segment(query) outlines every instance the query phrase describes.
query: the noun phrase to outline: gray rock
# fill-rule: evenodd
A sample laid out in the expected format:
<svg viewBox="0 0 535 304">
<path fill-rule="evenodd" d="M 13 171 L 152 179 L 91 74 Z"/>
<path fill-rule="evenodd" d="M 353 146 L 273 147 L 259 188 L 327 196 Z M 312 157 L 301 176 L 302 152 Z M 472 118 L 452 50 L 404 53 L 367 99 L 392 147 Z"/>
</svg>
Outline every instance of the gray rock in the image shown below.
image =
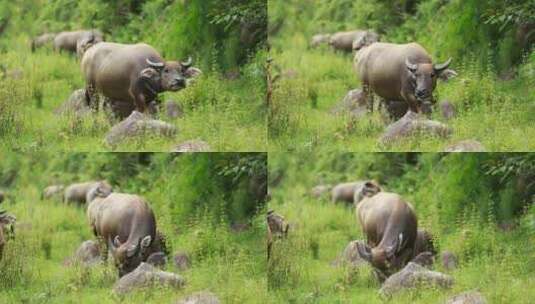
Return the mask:
<svg viewBox="0 0 535 304">
<path fill-rule="evenodd" d="M 475 140 L 465 140 L 458 142 L 448 146 L 445 148 L 444 152 L 485 152 L 486 150 L 484 146 L 479 142 Z"/>
<path fill-rule="evenodd" d="M 209 145 L 205 142 L 201 140 L 190 140 L 179 144 L 174 148 L 172 152 L 209 152 L 211 149 Z"/>
<path fill-rule="evenodd" d="M 434 257 L 432 253 L 428 251 L 424 252 L 419 253 L 415 258 L 414 258 L 410 261 L 424 267 L 429 268 L 433 265 L 434 261 Z"/>
<path fill-rule="evenodd" d="M 183 117 L 183 111 L 179 103 L 175 101 L 169 100 L 164 103 L 164 107 L 166 112 L 167 117 L 174 119 L 177 118 Z"/>
<path fill-rule="evenodd" d="M 163 286 L 175 288 L 180 288 L 185 284 L 185 280 L 180 276 L 176 274 L 162 271 L 147 263 L 141 263 L 135 270 L 122 277 L 114 284 L 113 291 L 117 294 L 125 294 L 137 289 L 154 287 L 155 286 Z"/>
<path fill-rule="evenodd" d="M 83 266 L 88 266 L 88 267 L 96 265 L 101 262 L 100 250 L 99 245 L 96 241 L 90 240 L 85 241 L 79 246 L 74 255 L 71 259 L 67 264 L 69 265 L 74 264 L 79 264 Z"/>
<path fill-rule="evenodd" d="M 366 115 L 367 111 L 367 103 L 362 90 L 358 89 L 355 89 L 348 92 L 344 98 L 336 105 L 335 105 L 331 111 L 332 114 L 337 115 L 342 115 L 347 113 L 354 118 L 358 118 Z"/>
<path fill-rule="evenodd" d="M 454 105 L 450 102 L 447 100 L 441 101 L 439 105 L 442 116 L 444 119 L 449 120 L 455 117 L 456 115 L 456 109 Z"/>
<path fill-rule="evenodd" d="M 310 190 L 310 196 L 311 196 L 318 199 L 322 197 L 327 197 L 332 187 L 331 185 L 317 185 Z"/>
<path fill-rule="evenodd" d="M 164 267 L 167 263 L 167 258 L 165 254 L 166 253 L 159 251 L 161 252 L 155 252 L 150 255 L 149 256 L 146 261 L 146 263 L 153 265 L 151 266 L 160 267 Z"/>
<path fill-rule="evenodd" d="M 389 297 L 405 289 L 428 287 L 450 288 L 453 284 L 453 279 L 451 276 L 438 272 L 429 270 L 418 264 L 411 262 L 409 262 L 406 267 L 399 272 L 389 277 L 383 284 L 379 292 L 383 296 Z"/>
<path fill-rule="evenodd" d="M 458 265 L 458 261 L 456 255 L 451 252 L 452 251 L 445 251 L 441 253 L 441 258 L 443 267 L 447 270 L 452 270 L 456 269 Z"/>
<path fill-rule="evenodd" d="M 191 266 L 190 258 L 186 252 L 177 252 L 174 256 L 173 260 L 175 265 L 179 270 L 184 271 L 190 268 Z"/>
<path fill-rule="evenodd" d="M 203 292 L 198 292 L 193 294 L 189 296 L 184 299 L 178 301 L 176 304 L 219 304 L 221 303 L 219 299 L 213 293 L 206 291 L 201 291 Z"/>
<path fill-rule="evenodd" d="M 55 113 L 59 115 L 72 115 L 80 117 L 84 116 L 91 112 L 91 108 L 89 106 L 86 101 L 85 89 L 79 89 L 74 91 L 70 96 L 60 107 L 55 110 Z"/>
<path fill-rule="evenodd" d="M 398 140 L 419 134 L 426 134 L 443 138 L 448 137 L 452 131 L 449 127 L 442 123 L 424 118 L 409 110 L 402 118 L 389 126 L 381 137 L 379 143 L 383 145 L 388 145 Z"/>
<path fill-rule="evenodd" d="M 487 302 L 486 300 L 480 292 L 476 291 L 469 291 L 455 296 L 451 298 L 446 301 L 446 304 L 486 304 Z"/>
<path fill-rule="evenodd" d="M 354 240 L 349 243 L 344 250 L 340 256 L 334 261 L 333 265 L 336 266 L 349 265 L 355 267 L 359 267 L 366 264 L 367 262 L 363 259 L 361 257 L 358 252 L 357 248 L 357 244 L 358 240 Z"/>
<path fill-rule="evenodd" d="M 106 135 L 105 140 L 106 144 L 113 147 L 125 140 L 129 138 L 133 138 L 145 136 L 159 136 L 172 137 L 177 133 L 176 127 L 168 123 L 159 120 L 155 120 L 148 117 L 137 111 L 133 111 L 128 117 L 114 126 L 112 128 Z"/>
</svg>

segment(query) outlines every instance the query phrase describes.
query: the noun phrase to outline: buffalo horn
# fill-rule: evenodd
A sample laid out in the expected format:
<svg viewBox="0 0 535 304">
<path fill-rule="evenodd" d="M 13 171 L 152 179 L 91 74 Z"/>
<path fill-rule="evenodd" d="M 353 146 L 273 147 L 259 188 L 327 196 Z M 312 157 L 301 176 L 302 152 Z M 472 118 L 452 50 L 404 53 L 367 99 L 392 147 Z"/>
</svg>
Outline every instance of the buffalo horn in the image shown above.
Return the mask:
<svg viewBox="0 0 535 304">
<path fill-rule="evenodd" d="M 148 58 L 147 57 L 146 62 L 151 66 L 157 68 L 162 68 L 164 67 L 164 63 L 162 62 L 153 62 Z"/>
<path fill-rule="evenodd" d="M 451 62 L 452 58 L 450 57 L 447 61 L 441 64 L 435 64 L 433 67 L 435 71 L 441 71 L 447 68 Z"/>
</svg>

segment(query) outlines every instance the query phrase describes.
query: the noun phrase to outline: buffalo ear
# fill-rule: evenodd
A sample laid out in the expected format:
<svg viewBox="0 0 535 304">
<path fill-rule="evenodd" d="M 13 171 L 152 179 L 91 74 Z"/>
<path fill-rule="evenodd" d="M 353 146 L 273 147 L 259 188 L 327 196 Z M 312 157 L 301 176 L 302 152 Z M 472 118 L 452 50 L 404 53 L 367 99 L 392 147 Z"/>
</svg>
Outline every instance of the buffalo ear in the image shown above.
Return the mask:
<svg viewBox="0 0 535 304">
<path fill-rule="evenodd" d="M 159 72 L 156 69 L 152 68 L 144 68 L 139 74 L 140 77 L 142 78 L 151 80 L 158 76 L 159 76 Z"/>
<path fill-rule="evenodd" d="M 149 235 L 145 236 L 140 242 L 140 244 L 141 248 L 145 248 L 149 247 L 152 241 L 152 237 Z"/>
<path fill-rule="evenodd" d="M 377 184 L 377 183 L 373 181 L 370 181 L 366 182 L 362 191 L 363 195 L 369 197 L 370 197 L 376 194 L 381 191 L 381 189 Z"/>
<path fill-rule="evenodd" d="M 458 74 L 455 70 L 451 69 L 446 69 L 439 73 L 438 77 L 443 81 L 447 81 L 456 77 Z"/>
<path fill-rule="evenodd" d="M 188 67 L 184 73 L 184 76 L 187 78 L 194 78 L 199 76 L 203 73 L 202 72 L 200 69 L 193 67 Z"/>
<path fill-rule="evenodd" d="M 371 262 L 372 258 L 371 249 L 368 245 L 365 244 L 361 241 L 357 241 L 356 246 L 357 244 L 357 250 L 360 256 L 360 257 L 369 262 Z"/>
</svg>

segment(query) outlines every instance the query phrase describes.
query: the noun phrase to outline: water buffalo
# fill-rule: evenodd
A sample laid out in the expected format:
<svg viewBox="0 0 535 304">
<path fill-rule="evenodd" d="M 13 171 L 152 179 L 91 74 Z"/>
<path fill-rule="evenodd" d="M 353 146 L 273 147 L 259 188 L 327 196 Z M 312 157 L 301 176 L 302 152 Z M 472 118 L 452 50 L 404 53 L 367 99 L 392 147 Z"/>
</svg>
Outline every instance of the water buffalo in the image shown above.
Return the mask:
<svg viewBox="0 0 535 304">
<path fill-rule="evenodd" d="M 351 52 L 355 48 L 354 43 L 358 41 L 357 45 L 365 42 L 369 44 L 379 41 L 379 36 L 375 32 L 369 31 L 357 30 L 352 31 L 340 32 L 331 35 L 329 41 L 329 45 L 335 49 L 346 52 Z"/>
<path fill-rule="evenodd" d="M 68 31 L 58 33 L 54 39 L 54 49 L 57 51 L 66 51 L 72 53 L 77 53 L 77 45 L 79 45 L 79 41 L 88 41 L 99 42 L 104 41 L 102 33 L 99 30 L 94 29 L 90 30 Z"/>
<path fill-rule="evenodd" d="M 405 266 L 414 256 L 414 250 L 417 237 L 417 219 L 412 206 L 401 198 L 398 194 L 380 191 L 371 183 L 366 183 L 363 187 L 360 195 L 355 195 L 356 214 L 368 243 L 358 241 L 357 248 L 360 256 L 369 262 L 375 269 L 380 280 L 383 280 L 391 274 Z"/>
<path fill-rule="evenodd" d="M 92 201 L 88 204 L 87 215 L 92 231 L 98 237 L 106 243 L 106 250 L 111 252 L 120 277 L 134 270 L 141 262 L 145 261 L 151 253 L 155 252 L 153 248 L 156 237 L 156 220 L 153 212 L 146 200 L 139 196 L 130 194 L 118 193 L 112 193 L 104 197 L 100 197 L 97 189 L 92 196 Z"/>
<path fill-rule="evenodd" d="M 56 33 L 45 33 L 33 39 L 31 43 L 31 49 L 33 53 L 37 48 L 42 47 L 48 45 L 52 46 L 52 42 L 53 42 L 56 36 Z"/>
<path fill-rule="evenodd" d="M 432 95 L 436 85 L 436 80 L 447 70 L 452 58 L 441 64 L 433 64 L 430 56 L 424 48 L 417 43 L 401 44 L 381 43 L 377 42 L 360 49 L 356 54 L 354 60 L 354 68 L 362 83 L 365 94 L 369 101 L 370 110 L 373 110 L 373 92 L 386 100 L 404 100 L 408 105 L 410 111 L 417 112 L 429 112 L 434 101 Z"/>
<path fill-rule="evenodd" d="M 52 185 L 47 187 L 46 187 L 41 194 L 41 200 L 46 199 L 50 199 L 56 197 L 62 196 L 65 187 L 63 186 L 65 185 Z"/>
<path fill-rule="evenodd" d="M 92 46 L 84 53 L 81 63 L 82 71 L 86 81 L 87 102 L 98 110 L 98 102 L 93 102 L 97 92 L 109 99 L 110 105 L 114 114 L 120 118 L 126 118 L 134 109 L 142 113 L 146 112 L 149 103 L 155 100 L 158 94 L 165 91 L 175 91 L 185 88 L 187 84 L 187 79 L 195 77 L 202 72 L 198 69 L 191 66 L 191 59 L 185 62 L 171 61 L 164 61 L 158 52 L 152 47 L 146 44 L 132 44 L 134 45 L 101 42 Z"/>
<path fill-rule="evenodd" d="M 91 201 L 87 201 L 86 197 L 91 189 L 98 185 L 102 185 L 107 188 L 111 193 L 111 187 L 107 181 L 90 181 L 88 182 L 71 184 L 65 189 L 64 194 L 63 201 L 66 203 L 75 203 L 79 205 L 84 205 Z"/>
<path fill-rule="evenodd" d="M 355 190 L 364 183 L 361 181 L 356 181 L 354 182 L 340 183 L 333 187 L 331 191 L 331 200 L 333 203 L 340 202 L 344 202 L 352 204 L 354 202 L 354 198 Z"/>
<path fill-rule="evenodd" d="M 315 34 L 311 39 L 310 46 L 314 48 L 317 47 L 318 47 L 323 44 L 327 44 L 329 42 L 331 35 L 329 34 Z"/>
</svg>

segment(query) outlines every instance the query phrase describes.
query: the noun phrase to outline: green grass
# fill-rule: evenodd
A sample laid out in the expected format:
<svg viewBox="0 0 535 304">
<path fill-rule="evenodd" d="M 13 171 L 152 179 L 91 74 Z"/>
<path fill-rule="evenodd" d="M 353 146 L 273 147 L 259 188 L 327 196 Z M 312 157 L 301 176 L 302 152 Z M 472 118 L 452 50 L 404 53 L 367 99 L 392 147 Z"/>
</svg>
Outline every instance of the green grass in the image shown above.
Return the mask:
<svg viewBox="0 0 535 304">
<path fill-rule="evenodd" d="M 453 120 L 445 122 L 436 109 L 432 119 L 444 122 L 454 130 L 451 137 L 445 140 L 431 137 L 420 136 L 412 137 L 389 146 L 378 145 L 378 139 L 390 123 L 377 113 L 355 120 L 347 116 L 335 116 L 329 112 L 337 103 L 341 101 L 348 91 L 361 87 L 352 66 L 352 56 L 334 52 L 326 47 L 315 49 L 308 49 L 309 36 L 299 31 L 287 32 L 283 28 L 282 32 L 272 38 L 274 64 L 281 72 L 292 71 L 296 77 L 282 77 L 275 85 L 269 125 L 269 151 L 305 151 L 314 150 L 345 151 L 442 151 L 448 145 L 462 140 L 473 139 L 480 141 L 488 151 L 529 151 L 535 148 L 535 130 L 533 126 L 535 90 L 533 90 L 534 76 L 531 72 L 522 73 L 514 80 L 505 82 L 498 79 L 492 71 L 484 71 L 469 59 L 453 58 L 452 68 L 459 72 L 459 77 L 447 83 L 439 81 L 435 92 L 439 100 L 450 100 L 457 108 L 458 114 Z M 533 63 L 525 67 L 533 69 Z"/>
<path fill-rule="evenodd" d="M 371 267 L 365 266 L 355 270 L 348 266 L 333 266 L 332 262 L 336 260 L 350 241 L 364 238 L 357 220 L 353 207 L 340 204 L 333 205 L 327 198 L 315 199 L 308 195 L 310 189 L 321 182 L 330 183 L 366 178 L 366 175 L 358 175 L 361 170 L 369 170 L 368 174 L 378 173 L 370 166 L 357 165 L 357 171 L 353 166 L 361 159 L 370 158 L 370 154 L 360 154 L 352 161 L 342 154 L 338 155 L 338 162 L 326 162 L 326 158 L 335 160 L 331 153 L 311 154 L 305 160 L 297 155 L 291 156 L 275 153 L 270 159 L 270 170 L 285 168 L 282 182 L 271 189 L 272 197 L 269 208 L 284 216 L 290 225 L 289 238 L 274 244 L 273 260 L 269 262 L 268 285 L 274 298 L 281 303 L 442 303 L 450 297 L 469 290 L 479 290 L 490 303 L 530 303 L 535 295 L 531 287 L 534 283 L 533 244 L 534 232 L 520 227 L 507 232 L 498 228 L 491 218 L 483 222 L 476 213 L 468 211 L 464 215 L 460 212 L 451 217 L 458 219 L 451 222 L 444 222 L 455 197 L 466 200 L 471 185 L 466 183 L 459 184 L 446 192 L 439 192 L 434 188 L 441 188 L 456 182 L 446 180 L 445 176 L 455 176 L 454 172 L 434 174 L 438 168 L 428 170 L 428 164 L 421 163 L 414 168 L 414 172 L 401 177 L 391 174 L 387 190 L 399 193 L 414 206 L 419 219 L 419 226 L 431 231 L 435 238 L 435 245 L 439 251 L 450 250 L 460 259 L 459 267 L 452 271 L 444 270 L 439 257 L 432 268 L 453 276 L 455 282 L 451 290 L 427 289 L 421 288 L 396 294 L 389 302 L 379 295 L 380 284 L 375 280 Z M 487 196 L 472 202 L 475 206 L 486 204 Z M 459 167 L 463 167 L 463 158 L 457 157 Z M 386 174 L 390 168 L 378 169 Z"/>
<path fill-rule="evenodd" d="M 40 192 L 44 184 L 59 177 L 56 173 L 61 172 L 68 176 L 67 169 L 79 165 L 82 161 L 62 165 L 55 163 L 61 156 L 47 163 L 45 170 L 39 160 L 26 156 L 20 159 L 15 183 L 6 190 L 12 198 L 1 206 L 17 217 L 16 238 L 6 244 L 3 258 L 0 262 L 0 303 L 170 303 L 199 291 L 212 291 L 224 303 L 266 303 L 269 298 L 266 287 L 266 269 L 264 244 L 265 226 L 262 215 L 252 219 L 252 227 L 241 233 L 230 232 L 229 224 L 224 222 L 216 223 L 210 215 L 191 216 L 180 223 L 173 215 L 172 205 L 184 204 L 175 195 L 188 190 L 178 185 L 177 178 L 170 178 L 169 172 L 159 172 L 164 176 L 148 190 L 142 176 L 153 174 L 154 168 L 149 168 L 136 179 L 129 179 L 126 192 L 140 194 L 148 200 L 156 216 L 158 227 L 167 238 L 167 245 L 171 252 L 184 251 L 190 256 L 192 267 L 184 272 L 175 267 L 171 255 L 165 270 L 177 273 L 185 278 L 186 284 L 183 289 L 158 288 L 137 291 L 122 298 L 112 293 L 112 287 L 117 279 L 117 272 L 110 258 L 107 264 L 87 269 L 77 266 L 64 266 L 64 261 L 73 255 L 76 249 L 84 240 L 93 239 L 84 209 L 48 200 L 39 200 Z M 37 177 L 30 172 L 39 166 L 43 174 Z M 110 154 L 92 155 L 95 159 L 104 158 L 111 159 Z M 98 171 L 106 170 L 107 164 Z"/>
<path fill-rule="evenodd" d="M 70 117 L 59 116 L 53 112 L 70 96 L 73 91 L 85 87 L 78 60 L 73 56 L 55 53 L 50 50 L 40 49 L 35 53 L 30 52 L 28 36 L 20 35 L 15 38 L 1 38 L 11 40 L 10 49 L 2 55 L 1 62 L 9 69 L 20 68 L 23 73 L 22 79 L 2 81 L 0 85 L 0 108 L 4 109 L 0 115 L 0 134 L 2 141 L 10 147 L 20 150 L 87 151 L 110 151 L 102 139 L 113 124 L 101 113 L 92 115 L 81 120 Z M 204 75 L 193 85 L 179 92 L 170 92 L 164 93 L 161 100 L 177 100 L 184 109 L 184 116 L 173 120 L 161 115 L 161 119 L 173 124 L 178 128 L 177 136 L 170 138 L 142 137 L 122 143 L 113 149 L 119 151 L 169 151 L 178 144 L 187 140 L 199 139 L 207 142 L 213 151 L 264 151 L 267 144 L 267 133 L 265 124 L 264 87 L 260 62 L 264 55 L 260 52 L 258 57 L 242 69 L 242 77 L 236 80 L 228 80 L 215 71 L 205 71 Z"/>
</svg>

